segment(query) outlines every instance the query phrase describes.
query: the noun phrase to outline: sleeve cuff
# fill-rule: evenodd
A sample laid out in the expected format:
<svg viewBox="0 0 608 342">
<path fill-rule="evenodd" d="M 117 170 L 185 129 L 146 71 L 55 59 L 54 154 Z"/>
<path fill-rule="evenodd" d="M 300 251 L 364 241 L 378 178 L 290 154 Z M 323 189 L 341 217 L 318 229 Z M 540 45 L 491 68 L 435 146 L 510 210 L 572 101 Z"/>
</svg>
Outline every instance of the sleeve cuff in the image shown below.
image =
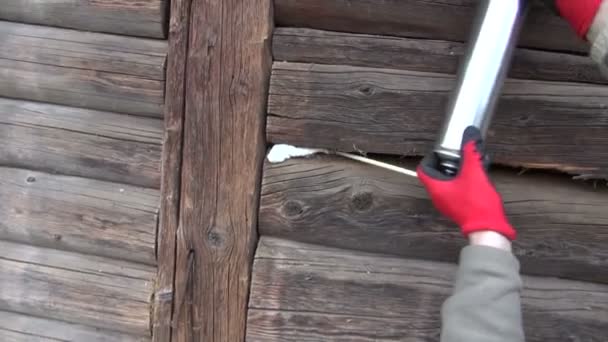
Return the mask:
<svg viewBox="0 0 608 342">
<path fill-rule="evenodd" d="M 461 251 L 460 258 L 460 265 L 455 286 L 456 292 L 461 288 L 465 288 L 470 286 L 469 282 L 479 278 L 487 277 L 507 279 L 511 281 L 521 282 L 519 276 L 520 264 L 516 257 L 510 252 L 497 248 L 486 246 L 471 245 L 466 247 Z"/>
</svg>

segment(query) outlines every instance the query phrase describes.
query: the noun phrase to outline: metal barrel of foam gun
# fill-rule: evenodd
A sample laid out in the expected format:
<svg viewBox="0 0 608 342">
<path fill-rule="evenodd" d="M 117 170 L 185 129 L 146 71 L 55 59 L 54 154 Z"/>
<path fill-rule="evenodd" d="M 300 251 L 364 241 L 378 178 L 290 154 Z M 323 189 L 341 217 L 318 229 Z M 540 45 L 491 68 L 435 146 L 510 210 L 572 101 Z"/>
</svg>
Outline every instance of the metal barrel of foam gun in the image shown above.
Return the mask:
<svg viewBox="0 0 608 342">
<path fill-rule="evenodd" d="M 480 0 L 479 5 L 479 12 L 475 20 L 467 52 L 461 64 L 456 86 L 449 102 L 446 120 L 434 150 L 440 162 L 439 166 L 443 172 L 449 175 L 455 174 L 459 168 L 461 141 L 464 130 L 470 125 L 478 127 L 485 138 L 511 59 L 527 7 L 527 0 Z"/>
</svg>

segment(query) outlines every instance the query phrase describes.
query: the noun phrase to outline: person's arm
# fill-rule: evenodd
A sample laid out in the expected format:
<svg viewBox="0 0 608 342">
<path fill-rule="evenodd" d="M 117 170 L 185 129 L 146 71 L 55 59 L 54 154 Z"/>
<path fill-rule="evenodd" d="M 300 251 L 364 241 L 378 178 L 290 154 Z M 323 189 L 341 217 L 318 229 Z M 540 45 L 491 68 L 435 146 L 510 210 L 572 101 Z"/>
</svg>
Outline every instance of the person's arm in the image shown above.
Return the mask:
<svg viewBox="0 0 608 342">
<path fill-rule="evenodd" d="M 500 234 L 490 231 L 471 233 L 469 237 L 470 245 L 462 250 L 455 284 L 452 296 L 444 304 L 442 310 L 442 323 L 441 342 L 521 342 L 525 340 L 522 325 L 520 295 L 522 285 L 519 273 L 519 263 L 511 252 L 511 242 Z"/>
<path fill-rule="evenodd" d="M 519 274 L 519 263 L 511 252 L 511 242 L 517 234 L 506 218 L 502 200 L 486 173 L 482 139 L 479 130 L 474 127 L 468 127 L 463 134 L 460 168 L 457 174 L 452 176 L 443 174 L 439 169 L 439 162 L 433 153 L 422 161 L 418 169 L 418 177 L 425 186 L 434 204 L 440 212 L 457 224 L 463 233 L 469 240 L 470 245 L 462 250 L 453 294 L 445 303 L 442 310 L 442 323 L 441 342 L 524 342 L 521 314 L 520 292 L 522 286 Z"/>
</svg>

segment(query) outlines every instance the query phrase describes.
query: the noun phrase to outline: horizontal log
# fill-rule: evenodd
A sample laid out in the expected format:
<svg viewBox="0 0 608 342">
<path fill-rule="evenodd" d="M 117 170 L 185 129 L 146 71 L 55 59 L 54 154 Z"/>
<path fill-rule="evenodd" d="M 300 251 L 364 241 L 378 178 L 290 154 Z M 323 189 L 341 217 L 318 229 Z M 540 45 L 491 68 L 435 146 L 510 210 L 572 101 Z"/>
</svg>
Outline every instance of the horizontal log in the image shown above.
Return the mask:
<svg viewBox="0 0 608 342">
<path fill-rule="evenodd" d="M 159 81 L 132 77 L 127 75 L 59 67 L 4 59 L 0 59 L 0 96 L 28 100 L 38 101 L 70 106 L 117 112 L 154 117 L 162 117 L 161 111 L 163 103 L 163 82 Z"/>
<path fill-rule="evenodd" d="M 3 204 L 0 208 L 0 239 L 63 250 L 115 258 L 155 265 L 156 211 L 159 199 L 159 191 L 114 183 L 103 182 L 84 178 L 60 176 L 25 170 L 6 168 L 0 168 L 0 200 Z"/>
<path fill-rule="evenodd" d="M 439 1 L 417 0 L 384 0 L 380 2 L 365 0 L 275 0 L 274 11 L 277 26 L 294 26 L 336 31 L 387 35 L 418 38 L 465 41 L 469 38 L 469 31 L 475 16 L 478 0 L 457 0 Z M 542 49 L 563 51 L 588 52 L 589 48 L 574 32 L 565 21 L 540 4 L 533 3 L 524 25 L 520 39 L 520 46 Z"/>
<path fill-rule="evenodd" d="M 160 183 L 160 161 L 162 133 L 163 128 L 161 120 L 39 103 L 0 98 L 0 165 L 34 169 L 55 173 L 92 178 L 149 187 L 158 188 Z"/>
<path fill-rule="evenodd" d="M 36 26 L 5 22 L 0 22 L 0 39 L 3 43 L 3 48 L 0 54 L 0 96 L 53 103 L 72 106 L 149 116 L 162 117 L 164 79 L 164 66 L 166 54 L 166 42 L 151 40 Z"/>
<path fill-rule="evenodd" d="M 0 52 L 0 58 L 17 60 L 21 61 L 69 68 L 93 70 L 102 72 L 115 73 L 156 80 L 165 80 L 164 66 L 168 49 L 166 40 L 146 39 L 57 28 L 0 21 L 0 37 L 4 47 Z"/>
<path fill-rule="evenodd" d="M 267 137 L 270 142 L 353 151 L 358 150 L 371 153 L 385 153 L 411 156 L 425 154 L 430 150 L 443 123 L 448 94 L 454 86 L 454 76 L 443 74 L 359 67 L 289 63 L 274 63 L 269 94 L 267 129 Z M 608 137 L 605 133 L 608 128 L 608 88 L 601 85 L 521 80 L 507 80 L 488 137 L 489 150 L 496 163 L 518 167 L 554 169 L 591 178 L 608 178 Z"/>
<path fill-rule="evenodd" d="M 360 251 L 391 254 L 403 257 L 449 262 L 455 261 L 465 242 L 456 227 L 437 213 L 418 179 L 334 156 L 316 156 L 308 159 L 293 159 L 279 164 L 265 163 L 259 217 L 259 233 L 263 235 Z M 596 189 L 590 184 L 576 183 L 559 176 L 527 174 L 521 175 L 497 169 L 492 176 L 504 198 L 507 214 L 518 231 L 518 238 L 515 244 L 515 254 L 520 258 L 523 273 L 546 276 L 552 276 L 608 283 L 608 250 L 608 214 L 605 209 L 608 192 L 604 187 Z M 395 160 L 388 161 L 414 170 L 416 165 Z"/>
<path fill-rule="evenodd" d="M 440 329 L 440 307 L 451 291 L 455 266 L 448 264 L 384 257 L 269 238 L 261 238 L 254 263 L 247 334 L 247 342 L 332 341 L 355 341 L 359 342 L 386 341 L 437 341 Z M 608 323 L 608 286 L 549 278 L 525 277 L 522 301 L 527 341 L 563 340 L 564 335 L 575 341 L 605 341 L 605 328 Z"/>
<path fill-rule="evenodd" d="M 372 67 L 455 74 L 466 48 L 463 43 L 437 40 L 404 38 L 391 36 L 379 36 L 325 31 L 302 28 L 277 28 L 273 35 L 273 53 L 275 60 L 282 61 Z M 516 50 L 509 73 L 510 77 L 517 78 L 556 81 L 565 81 L 607 84 L 608 80 L 600 74 L 596 63 L 586 56 L 520 48 Z"/>
<path fill-rule="evenodd" d="M 86 31 L 105 32 L 126 35 L 159 38 L 166 37 L 168 19 L 167 14 L 168 0 L 81 0 L 77 1 L 69 0 L 0 0 L 0 19 L 49 26 L 54 26 L 70 28 Z"/>
<path fill-rule="evenodd" d="M 0 310 L 49 319 L 54 319 L 66 322 L 139 335 L 149 335 L 150 313 L 150 299 L 153 289 L 154 267 L 135 264 L 115 260 L 0 241 L 0 282 L 2 286 L 0 293 Z"/>
<path fill-rule="evenodd" d="M 39 342 L 74 341 L 99 342 L 119 341 L 124 342 L 141 342 L 150 341 L 149 337 L 130 335 L 112 331 L 81 325 L 17 314 L 18 313 L 4 312 L 0 311 L 0 340 L 4 342 L 30 342 L 34 341 Z"/>
</svg>

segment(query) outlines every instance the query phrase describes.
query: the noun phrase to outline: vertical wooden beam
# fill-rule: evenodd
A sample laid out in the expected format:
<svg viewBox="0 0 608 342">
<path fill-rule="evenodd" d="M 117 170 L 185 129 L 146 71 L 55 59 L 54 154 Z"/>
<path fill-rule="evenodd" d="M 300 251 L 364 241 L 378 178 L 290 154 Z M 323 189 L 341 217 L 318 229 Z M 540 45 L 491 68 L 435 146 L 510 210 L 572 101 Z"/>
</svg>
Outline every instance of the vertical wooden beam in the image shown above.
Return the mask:
<svg viewBox="0 0 608 342">
<path fill-rule="evenodd" d="M 169 47 L 167 60 L 165 96 L 165 130 L 163 142 L 161 194 L 159 225 L 157 237 L 157 254 L 158 270 L 155 293 L 152 322 L 153 342 L 169 342 L 171 338 L 171 331 L 174 296 L 175 257 L 176 253 L 176 237 L 179 220 L 179 214 L 184 113 L 185 99 L 185 78 L 191 0 L 172 0 L 171 5 L 171 13 L 169 33 Z"/>
<path fill-rule="evenodd" d="M 272 0 L 192 0 L 186 64 L 185 106 L 180 215 L 180 223 L 177 235 L 177 257 L 176 261 L 173 342 L 237 342 L 244 341 L 247 303 L 256 233 L 257 216 L 262 164 L 265 150 L 264 127 L 268 85 L 272 60 L 269 46 L 272 29 Z"/>
</svg>

